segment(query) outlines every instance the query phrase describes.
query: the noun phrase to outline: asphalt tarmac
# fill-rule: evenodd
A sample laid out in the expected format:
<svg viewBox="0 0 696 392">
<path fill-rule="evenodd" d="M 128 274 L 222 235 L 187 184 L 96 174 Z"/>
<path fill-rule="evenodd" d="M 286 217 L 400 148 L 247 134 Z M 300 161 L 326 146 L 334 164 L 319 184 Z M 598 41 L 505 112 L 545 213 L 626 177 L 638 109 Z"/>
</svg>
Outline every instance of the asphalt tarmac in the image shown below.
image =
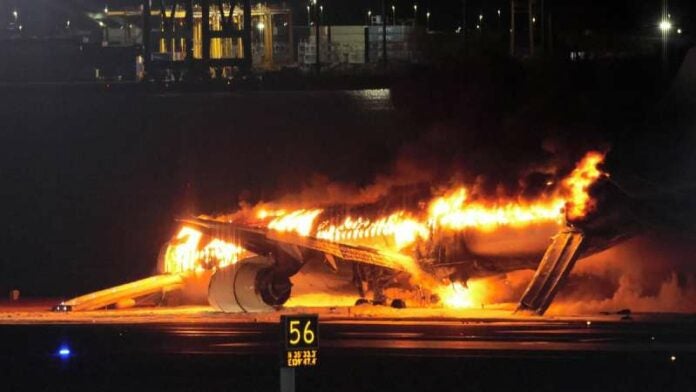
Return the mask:
<svg viewBox="0 0 696 392">
<path fill-rule="evenodd" d="M 414 311 L 398 314 L 389 309 L 289 309 L 281 313 L 320 313 L 320 345 L 318 366 L 296 370 L 297 391 L 690 391 L 696 389 L 696 317 L 681 315 L 632 315 L 628 320 L 622 315 L 598 315 L 590 317 L 514 317 L 501 312 L 479 313 L 457 317 Z M 278 314 L 250 315 L 222 315 L 205 308 L 162 309 L 146 311 L 107 311 L 78 314 L 53 314 L 25 309 L 13 313 L 0 308 L 0 371 L 3 381 L 0 390 L 131 391 L 279 391 L 281 338 Z"/>
</svg>

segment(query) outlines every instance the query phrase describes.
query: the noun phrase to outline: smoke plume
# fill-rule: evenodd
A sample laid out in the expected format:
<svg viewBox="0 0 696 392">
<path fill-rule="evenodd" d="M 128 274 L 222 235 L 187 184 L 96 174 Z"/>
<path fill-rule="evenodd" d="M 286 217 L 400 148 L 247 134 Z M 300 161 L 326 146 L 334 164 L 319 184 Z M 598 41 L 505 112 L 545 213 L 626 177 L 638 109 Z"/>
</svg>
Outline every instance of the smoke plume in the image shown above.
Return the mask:
<svg viewBox="0 0 696 392">
<path fill-rule="evenodd" d="M 578 262 L 566 286 L 562 291 L 555 305 L 550 309 L 550 313 L 575 313 L 614 312 L 626 308 L 639 312 L 696 312 L 696 264 L 694 258 L 696 247 L 688 238 L 681 238 L 674 235 L 660 235 L 655 233 L 639 237 Z"/>
</svg>

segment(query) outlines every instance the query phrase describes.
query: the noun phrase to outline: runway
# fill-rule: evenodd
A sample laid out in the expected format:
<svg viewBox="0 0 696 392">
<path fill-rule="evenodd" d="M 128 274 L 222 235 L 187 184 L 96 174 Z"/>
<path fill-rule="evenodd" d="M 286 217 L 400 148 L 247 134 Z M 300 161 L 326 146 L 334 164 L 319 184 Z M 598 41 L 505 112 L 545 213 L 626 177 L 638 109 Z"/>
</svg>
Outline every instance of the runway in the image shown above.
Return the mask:
<svg viewBox="0 0 696 392">
<path fill-rule="evenodd" d="M 696 317 L 684 315 L 633 315 L 628 320 L 617 314 L 586 317 L 520 317 L 501 310 L 459 312 L 460 318 L 437 310 L 399 310 L 369 306 L 344 308 L 295 308 L 267 314 L 225 315 L 203 307 L 161 308 L 74 313 L 49 313 L 34 307 L 15 308 L 14 313 L 0 305 L 0 337 L 4 343 L 0 363 L 14 389 L 89 390 L 277 390 L 281 341 L 278 320 L 280 314 L 319 313 L 320 354 L 318 368 L 298 370 L 298 390 L 428 390 L 434 385 L 440 385 L 439 390 L 460 390 L 453 386 L 472 386 L 471 390 L 545 390 L 638 390 L 659 385 L 662 390 L 694 390 L 696 379 L 691 369 L 696 362 Z M 71 349 L 70 358 L 59 358 L 55 351 L 64 346 Z"/>
</svg>

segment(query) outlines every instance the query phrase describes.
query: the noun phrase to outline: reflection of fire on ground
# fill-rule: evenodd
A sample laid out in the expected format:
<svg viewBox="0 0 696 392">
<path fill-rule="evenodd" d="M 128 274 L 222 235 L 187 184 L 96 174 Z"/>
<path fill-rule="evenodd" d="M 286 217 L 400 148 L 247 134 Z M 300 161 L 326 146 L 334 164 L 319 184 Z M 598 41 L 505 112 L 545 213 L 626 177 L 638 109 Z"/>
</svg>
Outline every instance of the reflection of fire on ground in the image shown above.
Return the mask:
<svg viewBox="0 0 696 392">
<path fill-rule="evenodd" d="M 539 255 L 548 244 L 548 239 L 568 221 L 580 220 L 595 208 L 595 202 L 589 193 L 589 187 L 604 174 L 598 168 L 604 154 L 591 151 L 568 177 L 558 182 L 548 181 L 546 192 L 534 200 L 518 199 L 487 199 L 476 196 L 466 186 L 456 186 L 418 203 L 414 208 L 396 209 L 379 214 L 336 214 L 336 208 L 323 206 L 320 200 L 315 205 L 285 206 L 267 202 L 215 219 L 277 232 L 399 253 L 408 257 L 393 259 L 399 261 L 393 268 L 406 272 L 412 290 L 405 292 L 397 287 L 387 288 L 411 304 L 457 308 L 478 308 L 504 302 L 514 302 L 509 293 L 518 294 L 532 274 L 520 263 L 520 271 L 480 276 L 461 272 L 461 268 L 440 268 L 438 273 L 432 273 L 433 254 L 437 253 L 441 243 L 449 244 L 448 251 L 456 248 L 457 241 L 466 240 L 468 251 L 493 258 L 501 255 L 514 259 L 539 259 Z M 183 226 L 165 250 L 163 268 L 165 273 L 201 274 L 205 271 L 226 268 L 244 258 L 249 252 L 237 244 L 206 236 L 194 228 Z M 355 301 L 355 288 L 351 284 L 352 267 L 339 262 L 338 271 L 328 274 L 325 265 L 306 266 L 292 278 L 294 286 L 289 305 L 345 305 Z"/>
</svg>

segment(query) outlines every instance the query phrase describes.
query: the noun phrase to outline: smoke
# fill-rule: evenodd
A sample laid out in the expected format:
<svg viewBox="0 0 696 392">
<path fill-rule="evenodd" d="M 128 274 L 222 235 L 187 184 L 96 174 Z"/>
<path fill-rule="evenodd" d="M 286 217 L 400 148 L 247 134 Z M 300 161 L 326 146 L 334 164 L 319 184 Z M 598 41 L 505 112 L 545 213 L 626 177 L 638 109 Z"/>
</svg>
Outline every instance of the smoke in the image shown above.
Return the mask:
<svg viewBox="0 0 696 392">
<path fill-rule="evenodd" d="M 608 250 L 579 261 L 567 284 L 550 310 L 551 314 L 575 314 L 601 312 L 614 312 L 626 308 L 639 312 L 696 312 L 696 264 L 694 258 L 696 247 L 688 238 L 683 238 L 673 235 L 653 234 L 635 238 Z"/>
<path fill-rule="evenodd" d="M 296 184 L 295 191 L 285 192 L 279 191 L 280 197 L 255 203 L 240 202 L 242 211 L 260 207 L 271 210 L 278 209 L 323 208 L 334 206 L 360 206 L 397 200 L 422 201 L 418 197 L 430 198 L 434 195 L 441 195 L 456 187 L 466 186 L 469 200 L 510 200 L 530 201 L 553 194 L 563 178 L 570 173 L 580 159 L 590 148 L 567 147 L 573 143 L 565 143 L 551 137 L 545 138 L 537 134 L 537 138 L 526 136 L 535 141 L 522 143 L 518 134 L 508 140 L 481 138 L 481 132 L 471 132 L 450 123 L 434 125 L 413 140 L 403 142 L 392 162 L 379 172 L 373 174 L 371 181 L 361 184 L 332 180 L 329 175 L 322 173 L 308 173 L 304 183 Z"/>
<path fill-rule="evenodd" d="M 516 270 L 503 275 L 474 279 L 466 283 L 471 287 L 481 286 L 477 299 L 482 303 L 489 305 L 506 305 L 512 310 L 516 307 L 518 302 L 532 278 L 534 274 L 534 270 Z"/>
<path fill-rule="evenodd" d="M 309 206 L 324 207 L 335 205 L 350 205 L 372 204 L 384 198 L 392 193 L 394 189 L 408 187 L 429 182 L 432 177 L 432 172 L 419 166 L 417 162 L 402 159 L 398 159 L 391 167 L 387 173 L 376 174 L 372 182 L 364 186 L 331 180 L 324 174 L 314 174 L 309 176 L 307 181 L 299 192 L 287 194 L 270 203 L 265 203 L 269 206 L 278 205 L 288 208 L 296 208 Z"/>
</svg>

